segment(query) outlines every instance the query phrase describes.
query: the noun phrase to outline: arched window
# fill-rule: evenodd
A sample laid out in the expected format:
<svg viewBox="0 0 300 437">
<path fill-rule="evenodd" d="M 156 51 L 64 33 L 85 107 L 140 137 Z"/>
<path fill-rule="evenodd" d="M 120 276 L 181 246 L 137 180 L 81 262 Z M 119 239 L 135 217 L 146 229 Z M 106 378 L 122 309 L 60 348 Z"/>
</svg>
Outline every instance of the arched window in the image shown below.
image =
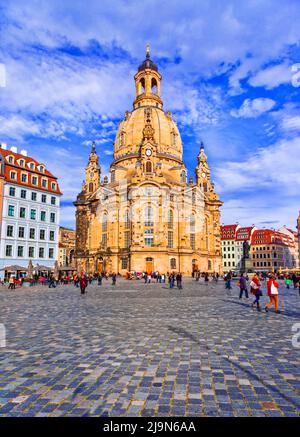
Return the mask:
<svg viewBox="0 0 300 437">
<path fill-rule="evenodd" d="M 129 210 L 127 210 L 125 211 L 124 220 L 124 225 L 125 229 L 129 229 L 130 227 L 130 221 Z"/>
<path fill-rule="evenodd" d="M 152 78 L 151 83 L 151 93 L 153 94 L 157 94 L 157 82 L 155 78 Z"/>
<path fill-rule="evenodd" d="M 186 182 L 186 172 L 183 170 L 181 173 L 181 182 L 184 183 Z"/>
<path fill-rule="evenodd" d="M 175 258 L 171 258 L 170 261 L 170 268 L 172 269 L 176 269 L 176 259 Z"/>
<path fill-rule="evenodd" d="M 106 212 L 103 216 L 102 221 L 102 244 L 105 249 L 107 246 L 107 237 L 108 223 L 108 219 L 107 214 Z"/>
<path fill-rule="evenodd" d="M 94 185 L 91 181 L 89 184 L 89 192 L 93 192 L 94 190 Z"/>
<path fill-rule="evenodd" d="M 171 208 L 168 212 L 168 227 L 169 229 L 173 229 L 174 217 L 173 211 Z"/>
<path fill-rule="evenodd" d="M 210 259 L 208 261 L 208 270 L 209 272 L 212 268 L 212 263 Z"/>
<path fill-rule="evenodd" d="M 190 217 L 190 241 L 191 247 L 194 251 L 196 246 L 195 241 L 195 217 L 196 216 L 192 215 Z"/>
<path fill-rule="evenodd" d="M 145 217 L 144 224 L 144 225 L 148 227 L 150 226 L 154 226 L 154 215 L 153 208 L 151 206 L 147 206 L 144 212 L 145 214 L 144 219 Z"/>
<path fill-rule="evenodd" d="M 206 217 L 205 220 L 205 248 L 208 249 L 208 221 Z"/>
<path fill-rule="evenodd" d="M 141 94 L 145 93 L 145 79 L 143 78 L 142 77 L 139 83 L 139 93 Z"/>
<path fill-rule="evenodd" d="M 146 173 L 152 173 L 152 165 L 151 161 L 147 161 L 146 164 Z"/>
</svg>

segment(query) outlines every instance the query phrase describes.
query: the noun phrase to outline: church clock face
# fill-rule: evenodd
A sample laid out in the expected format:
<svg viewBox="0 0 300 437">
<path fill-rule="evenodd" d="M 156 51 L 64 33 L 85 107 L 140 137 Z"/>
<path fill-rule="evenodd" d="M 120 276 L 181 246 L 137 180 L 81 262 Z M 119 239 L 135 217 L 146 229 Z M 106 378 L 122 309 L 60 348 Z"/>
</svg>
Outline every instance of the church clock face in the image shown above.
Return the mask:
<svg viewBox="0 0 300 437">
<path fill-rule="evenodd" d="M 203 179 L 204 178 L 206 177 L 206 173 L 204 171 L 202 174 Z"/>
<path fill-rule="evenodd" d="M 146 155 L 146 156 L 150 157 L 152 154 L 152 153 L 151 149 L 146 149 L 146 153 L 145 151 Z"/>
</svg>

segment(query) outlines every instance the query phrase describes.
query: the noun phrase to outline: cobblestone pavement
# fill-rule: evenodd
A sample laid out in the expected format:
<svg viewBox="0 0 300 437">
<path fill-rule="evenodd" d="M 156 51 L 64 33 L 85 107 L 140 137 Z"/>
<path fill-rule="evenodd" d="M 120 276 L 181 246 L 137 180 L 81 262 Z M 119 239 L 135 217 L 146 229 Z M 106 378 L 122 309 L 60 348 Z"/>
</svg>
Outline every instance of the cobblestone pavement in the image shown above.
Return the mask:
<svg viewBox="0 0 300 437">
<path fill-rule="evenodd" d="M 55 289 L 36 287 L 9 291 L 3 286 L 0 290 L 0 322 L 6 324 L 7 346 L 0 349 L 0 416 L 230 416 L 300 416 L 300 349 L 292 346 L 292 325 L 300 320 L 300 298 L 297 290 L 286 290 L 281 284 L 280 297 L 281 314 L 260 312 L 250 307 L 249 300 L 238 300 L 238 288 L 233 284 L 233 291 L 225 292 L 223 280 L 218 285 L 199 283 L 185 278 L 183 290 L 169 290 L 165 284 L 145 284 L 140 281 L 119 280 L 114 290 L 109 280 L 101 286 L 89 286 L 87 295 L 81 296 L 75 286 L 60 286 Z M 265 290 L 262 303 L 268 300 Z"/>
</svg>

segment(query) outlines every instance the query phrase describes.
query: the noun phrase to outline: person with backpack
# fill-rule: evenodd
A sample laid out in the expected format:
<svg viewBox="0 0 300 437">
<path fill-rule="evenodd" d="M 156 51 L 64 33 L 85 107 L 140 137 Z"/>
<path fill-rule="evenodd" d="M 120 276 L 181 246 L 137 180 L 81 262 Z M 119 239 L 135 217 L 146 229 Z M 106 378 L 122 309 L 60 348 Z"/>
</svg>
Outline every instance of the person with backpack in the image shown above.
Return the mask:
<svg viewBox="0 0 300 437">
<path fill-rule="evenodd" d="M 252 302 L 252 307 L 256 306 L 255 305 L 256 303 L 257 307 L 258 312 L 259 311 L 261 310 L 259 302 L 260 296 L 262 296 L 262 293 L 260 289 L 261 283 L 260 283 L 258 275 L 255 273 L 253 277 L 251 283 L 250 281 L 251 292 L 255 297 L 255 299 L 253 303 Z"/>
<path fill-rule="evenodd" d="M 276 313 L 280 313 L 279 309 L 278 300 L 278 295 L 279 285 L 275 278 L 273 274 L 270 274 L 269 279 L 267 283 L 268 294 L 270 301 L 265 307 L 265 311 L 268 312 L 268 311 L 275 303 L 275 311 Z"/>
</svg>

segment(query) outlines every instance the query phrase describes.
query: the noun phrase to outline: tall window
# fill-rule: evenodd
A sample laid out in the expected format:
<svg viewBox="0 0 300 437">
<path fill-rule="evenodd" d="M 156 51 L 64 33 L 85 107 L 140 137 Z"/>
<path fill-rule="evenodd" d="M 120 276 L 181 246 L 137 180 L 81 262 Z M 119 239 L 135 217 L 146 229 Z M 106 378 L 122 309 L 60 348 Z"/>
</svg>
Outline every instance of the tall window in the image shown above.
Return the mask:
<svg viewBox="0 0 300 437">
<path fill-rule="evenodd" d="M 168 212 L 168 248 L 173 248 L 174 243 L 173 242 L 173 233 L 174 215 L 173 210 L 170 209 Z"/>
<path fill-rule="evenodd" d="M 208 221 L 206 217 L 205 219 L 205 246 L 207 250 L 208 248 Z"/>
<path fill-rule="evenodd" d="M 28 256 L 31 258 L 35 257 L 34 256 L 34 248 L 33 246 L 29 246 L 28 251 Z"/>
<path fill-rule="evenodd" d="M 170 261 L 170 268 L 172 269 L 176 269 L 176 259 L 175 258 L 171 258 Z"/>
<path fill-rule="evenodd" d="M 168 227 L 169 229 L 173 229 L 174 217 L 173 210 L 170 209 L 168 212 Z"/>
<path fill-rule="evenodd" d="M 8 216 L 13 217 L 15 212 L 15 207 L 13 205 L 9 205 L 8 208 Z"/>
<path fill-rule="evenodd" d="M 190 241 L 191 247 L 194 251 L 195 249 L 195 216 L 193 215 L 191 215 L 190 220 Z"/>
<path fill-rule="evenodd" d="M 7 237 L 13 237 L 13 227 L 12 225 L 8 225 L 7 228 Z"/>
<path fill-rule="evenodd" d="M 181 173 L 181 182 L 184 183 L 186 182 L 186 172 L 183 170 Z"/>
<path fill-rule="evenodd" d="M 154 233 L 153 228 L 148 228 L 150 229 L 145 229 L 144 236 L 144 242 L 146 247 L 153 247 L 154 236 L 153 233 Z"/>
<path fill-rule="evenodd" d="M 102 245 L 105 247 L 103 248 L 107 248 L 107 239 L 108 221 L 107 214 L 105 214 L 103 215 L 102 224 Z"/>
<path fill-rule="evenodd" d="M 168 231 L 168 248 L 173 248 L 174 243 L 173 240 L 173 231 Z"/>
<path fill-rule="evenodd" d="M 147 226 L 145 227 L 154 226 L 154 215 L 153 208 L 149 206 L 145 209 L 145 220 L 144 225 Z"/>
<path fill-rule="evenodd" d="M 124 230 L 125 228 L 124 235 L 124 247 L 127 248 L 130 246 L 130 223 L 129 210 L 127 210 L 125 211 L 124 220 Z"/>
<path fill-rule="evenodd" d="M 154 215 L 153 208 L 149 206 L 145 209 L 144 214 L 145 214 L 144 221 L 145 230 L 144 231 L 144 242 L 145 246 L 150 247 L 154 246 L 154 227 L 153 229 L 154 223 Z"/>
</svg>

